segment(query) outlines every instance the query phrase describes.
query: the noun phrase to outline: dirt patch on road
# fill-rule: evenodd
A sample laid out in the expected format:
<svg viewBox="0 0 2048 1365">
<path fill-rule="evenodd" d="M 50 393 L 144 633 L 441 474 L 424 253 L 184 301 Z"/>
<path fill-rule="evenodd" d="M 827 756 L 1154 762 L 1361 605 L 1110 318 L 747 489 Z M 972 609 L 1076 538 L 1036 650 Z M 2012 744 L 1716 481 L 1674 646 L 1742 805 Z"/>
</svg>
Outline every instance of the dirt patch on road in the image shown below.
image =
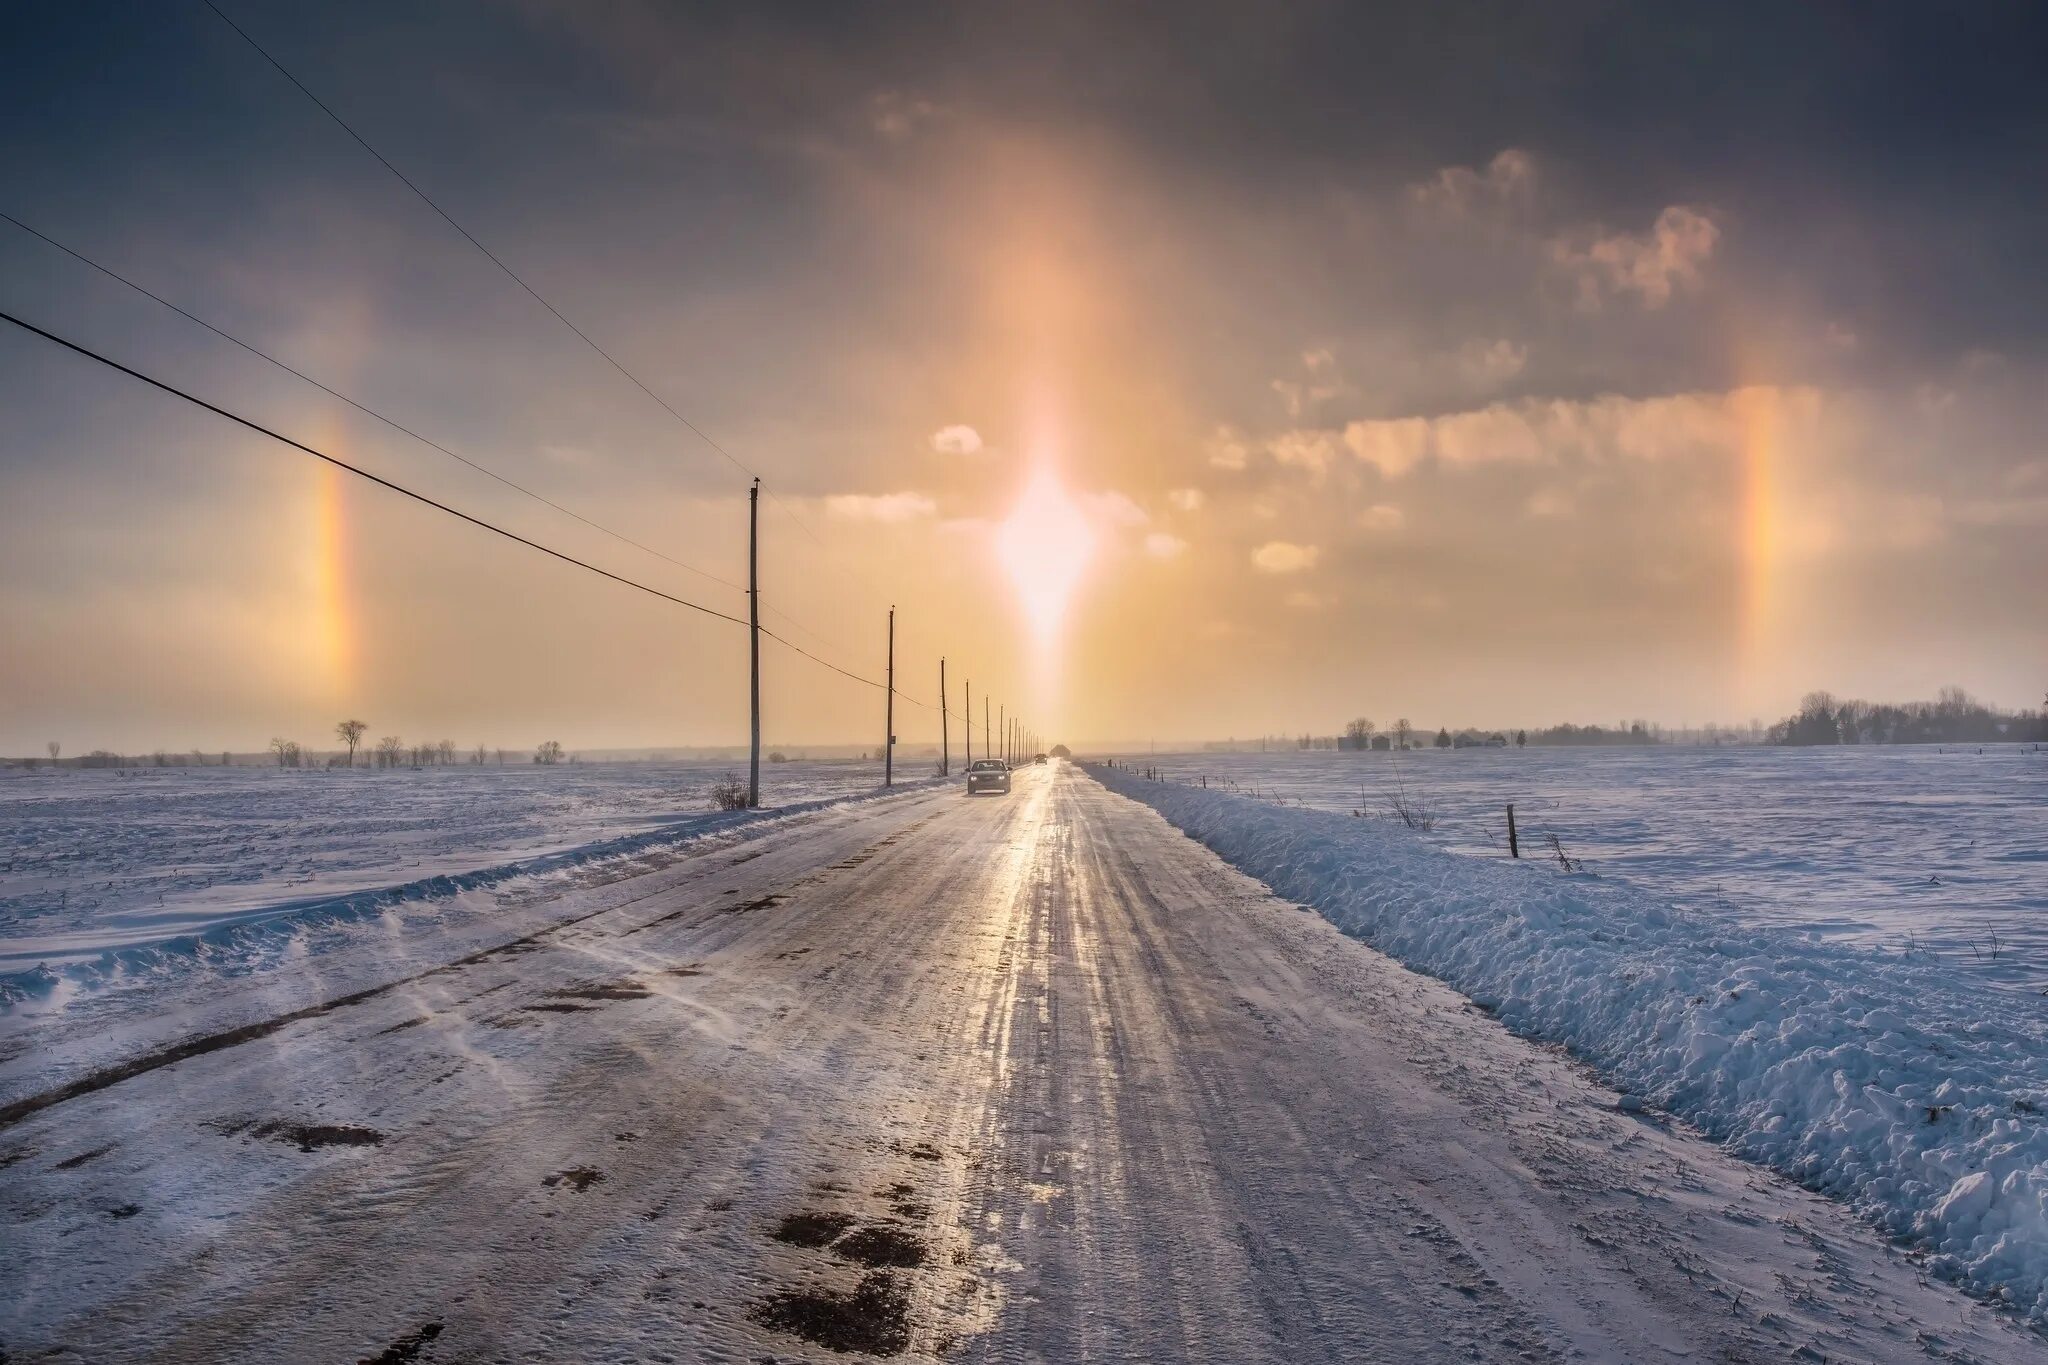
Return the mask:
<svg viewBox="0 0 2048 1365">
<path fill-rule="evenodd" d="M 799 1247 L 816 1248 L 827 1246 L 847 1232 L 857 1222 L 853 1216 L 839 1212 L 805 1211 L 785 1216 L 770 1235 L 776 1240 Z"/>
<path fill-rule="evenodd" d="M 564 1185 L 579 1193 L 605 1181 L 606 1177 L 602 1171 L 593 1167 L 577 1167 L 554 1173 L 544 1178 L 542 1183 L 550 1188 Z"/>
<path fill-rule="evenodd" d="M 83 1152 L 54 1163 L 53 1169 L 66 1171 L 76 1169 L 114 1150 L 115 1144 L 111 1144 Z"/>
<path fill-rule="evenodd" d="M 822 1291 L 783 1291 L 751 1309 L 749 1316 L 764 1327 L 794 1335 L 838 1353 L 861 1352 L 884 1357 L 901 1353 L 909 1346 L 908 1298 L 893 1275 L 884 1269 L 866 1273 L 851 1294 Z"/>
<path fill-rule="evenodd" d="M 303 1153 L 331 1146 L 380 1146 L 387 1136 L 378 1130 L 358 1125 L 340 1124 L 313 1124 L 284 1120 L 267 1120 L 247 1127 L 248 1133 L 253 1136 L 298 1146 Z"/>
<path fill-rule="evenodd" d="M 405 1365 L 419 1359 L 424 1349 L 441 1334 L 445 1327 L 440 1321 L 432 1321 L 393 1342 L 377 1355 L 359 1358 L 358 1365 Z"/>
<path fill-rule="evenodd" d="M 833 1244 L 831 1249 L 834 1254 L 871 1267 L 915 1268 L 924 1265 L 930 1257 L 928 1247 L 922 1239 L 903 1229 L 885 1223 L 863 1227 L 846 1235 Z"/>
<path fill-rule="evenodd" d="M 613 982 L 583 983 L 549 990 L 546 994 L 555 999 L 604 1002 L 643 999 L 653 994 L 651 989 L 636 981 L 622 980 Z"/>
</svg>

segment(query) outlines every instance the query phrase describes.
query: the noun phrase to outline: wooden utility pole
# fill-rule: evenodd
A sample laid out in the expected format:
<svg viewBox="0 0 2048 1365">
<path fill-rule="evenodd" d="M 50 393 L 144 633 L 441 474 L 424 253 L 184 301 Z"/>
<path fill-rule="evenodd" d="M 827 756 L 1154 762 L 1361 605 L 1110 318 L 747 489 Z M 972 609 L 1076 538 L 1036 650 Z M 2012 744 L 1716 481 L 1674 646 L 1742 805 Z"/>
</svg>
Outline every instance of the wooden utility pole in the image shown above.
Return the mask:
<svg viewBox="0 0 2048 1365">
<path fill-rule="evenodd" d="M 1008 737 L 1008 722 L 1006 712 L 1006 706 L 998 706 L 998 719 L 1000 738 L 998 750 L 1006 764 L 1009 760 Z"/>
<path fill-rule="evenodd" d="M 942 725 L 942 747 L 941 776 L 950 776 L 949 731 L 949 718 L 947 706 L 946 673 L 945 660 L 942 655 L 939 666 Z"/>
<path fill-rule="evenodd" d="M 885 710 L 885 787 L 893 785 L 893 749 L 895 738 L 893 731 L 893 663 L 894 609 L 892 604 L 888 616 L 887 680 Z"/>
<path fill-rule="evenodd" d="M 964 739 L 966 766 L 972 767 L 972 716 L 971 697 L 971 678 L 965 681 Z"/>
<path fill-rule="evenodd" d="M 996 750 L 995 733 L 989 726 L 989 717 L 990 703 L 985 693 L 984 700 L 984 722 L 985 758 L 994 758 Z"/>
<path fill-rule="evenodd" d="M 761 745 L 760 663 L 759 639 L 760 617 L 757 544 L 759 487 L 760 481 L 757 477 L 749 488 L 749 585 L 748 590 L 750 618 L 750 770 L 747 805 L 750 809 L 760 807 L 759 788 Z"/>
</svg>

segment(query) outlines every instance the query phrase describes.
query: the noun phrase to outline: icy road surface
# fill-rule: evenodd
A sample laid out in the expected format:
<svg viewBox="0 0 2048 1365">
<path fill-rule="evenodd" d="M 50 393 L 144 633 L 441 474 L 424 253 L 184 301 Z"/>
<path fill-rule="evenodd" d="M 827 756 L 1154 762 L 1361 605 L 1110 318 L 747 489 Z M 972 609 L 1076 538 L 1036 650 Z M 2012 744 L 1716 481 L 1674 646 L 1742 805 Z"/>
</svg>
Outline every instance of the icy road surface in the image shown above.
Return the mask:
<svg viewBox="0 0 2048 1365">
<path fill-rule="evenodd" d="M 1150 812 L 1065 767 L 1025 772 L 1009 800 L 924 791 L 720 845 L 645 873 L 593 914 L 368 993 L 90 1077 L 70 1094 L 0 1110 L 0 1349 L 19 1360 L 844 1360 L 865 1353 L 948 1360 L 2042 1360 L 2043 1338 L 1925 1278 L 1843 1211 L 1614 1104 L 1616 1097 L 1470 1007 L 1234 871 Z"/>
</svg>

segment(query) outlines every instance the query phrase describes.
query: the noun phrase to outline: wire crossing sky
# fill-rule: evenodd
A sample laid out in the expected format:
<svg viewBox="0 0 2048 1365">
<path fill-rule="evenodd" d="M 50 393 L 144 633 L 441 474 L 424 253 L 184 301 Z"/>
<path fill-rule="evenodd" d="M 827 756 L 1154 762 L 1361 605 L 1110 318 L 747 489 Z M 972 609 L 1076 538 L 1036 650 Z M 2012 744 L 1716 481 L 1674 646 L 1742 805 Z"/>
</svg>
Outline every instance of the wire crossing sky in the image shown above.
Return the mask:
<svg viewBox="0 0 2048 1365">
<path fill-rule="evenodd" d="M 779 640 L 866 684 L 881 678 L 892 602 L 899 674 L 929 707 L 940 655 L 1056 743 L 1336 732 L 1355 715 L 1436 727 L 1775 720 L 1810 690 L 1905 701 L 1954 683 L 2006 707 L 2039 704 L 2048 663 L 2034 586 L 2048 579 L 2048 191 L 2021 170 L 2048 159 L 2043 16 L 2020 7 L 1854 14 L 1742 3 L 1682 14 L 1594 5 L 1181 6 L 1171 26 L 1096 6 L 590 7 L 201 4 L 100 11 L 29 4 L 0 56 L 2 209 L 0 309 L 447 506 L 591 566 L 646 552 L 627 578 L 693 570 L 730 595 L 745 578 L 746 472 L 766 472 L 761 595 Z M 85 365 L 12 328 L 0 341 L 0 498 L 22 510 L 0 545 L 0 751 L 239 747 L 363 712 L 394 731 L 617 748 L 735 744 L 746 736 L 744 633 L 677 628 L 673 605 L 579 581 L 537 555 L 481 556 L 411 505 Z M 785 668 L 764 682 L 769 744 L 879 743 L 875 690 Z M 937 744 L 938 715 L 910 707 L 905 743 Z"/>
</svg>

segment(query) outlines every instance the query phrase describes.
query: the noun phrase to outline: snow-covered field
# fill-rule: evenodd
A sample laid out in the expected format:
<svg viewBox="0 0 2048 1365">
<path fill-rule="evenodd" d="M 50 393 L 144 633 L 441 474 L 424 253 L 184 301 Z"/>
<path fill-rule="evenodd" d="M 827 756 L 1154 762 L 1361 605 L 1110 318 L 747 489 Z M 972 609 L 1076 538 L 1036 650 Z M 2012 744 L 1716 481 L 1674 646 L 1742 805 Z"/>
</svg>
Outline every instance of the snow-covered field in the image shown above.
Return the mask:
<svg viewBox="0 0 2048 1365">
<path fill-rule="evenodd" d="M 763 813 L 714 811 L 709 789 L 735 766 L 716 762 L 333 771 L 236 768 L 0 773 L 0 1095 L 18 1093 L 199 1022 L 232 982 L 250 997 L 247 1010 L 286 1009 L 475 948 L 533 915 L 566 913 L 576 887 L 604 883 L 763 821 L 872 793 L 880 772 L 871 762 L 796 762 L 763 766 Z"/>
<path fill-rule="evenodd" d="M 288 908 L 360 891 L 520 864 L 550 854 L 697 822 L 711 809 L 711 785 L 743 764 L 667 763 L 372 770 L 191 768 L 0 773 L 0 962 L 17 994 L 25 966 L 63 967 L 275 915 Z M 764 765 L 763 804 L 781 806 L 855 794 L 879 785 L 877 764 L 844 762 Z"/>
<path fill-rule="evenodd" d="M 1728 811 L 1718 842 L 1765 839 L 1776 853 L 1726 852 L 1755 881 L 1775 858 L 1796 887 L 1773 895 L 1774 911 L 1679 910 L 1636 869 L 1627 880 L 1568 874 L 1554 863 L 1461 857 L 1392 824 L 1240 796 L 1210 788 L 1096 767 L 1106 785 L 1146 803 L 1228 861 L 1382 951 L 1457 988 L 1525 1035 L 1565 1044 L 1638 1103 L 1677 1113 L 1739 1153 L 1849 1202 L 1878 1226 L 1931 1252 L 1931 1268 L 2048 1323 L 2048 1003 L 2037 992 L 1988 989 L 1950 960 L 1880 951 L 1824 931 L 1769 924 L 1826 877 L 1810 868 L 1852 862 L 1826 839 L 1829 828 L 1861 846 L 1872 824 L 1914 841 L 1892 864 L 1933 857 L 1942 880 L 1968 873 L 1971 838 L 1995 850 L 1984 861 L 2021 870 L 2004 878 L 2009 900 L 2041 896 L 2040 809 L 2022 810 L 2022 794 L 2040 791 L 2039 758 L 2004 753 L 1942 767 L 1938 754 L 1739 755 L 1732 765 L 1749 779 L 1687 805 Z M 1493 755 L 1462 769 L 1458 757 L 1404 764 L 1408 785 L 1444 791 L 1460 771 L 1500 784 L 1527 755 Z M 1569 789 L 1549 762 L 1550 799 L 1592 800 L 1584 772 L 1603 771 L 1614 784 L 1651 781 L 1659 755 L 1586 762 Z M 1900 774 L 1953 774 L 1936 790 L 1900 790 Z M 1794 795 L 1758 778 L 1771 773 L 1808 776 Z M 1335 755 L 1300 762 L 1299 773 L 1337 772 Z M 1607 862 L 1620 842 L 1578 849 Z M 1735 813 L 1745 789 L 1760 813 Z M 1533 771 L 1521 792 L 1544 791 Z"/>
<path fill-rule="evenodd" d="M 1129 755 L 1118 761 L 1155 766 L 1169 778 L 1235 786 L 1322 810 L 1382 816 L 1399 788 L 1437 807 L 1437 827 L 1423 837 L 1462 854 L 1506 859 L 1505 804 L 1514 802 L 1524 858 L 1554 858 L 1548 836 L 1601 879 L 1625 882 L 1681 907 L 1713 911 L 1742 924 L 1800 928 L 1896 955 L 1939 960 L 1973 982 L 2048 990 L 2048 751 L 2022 746 L 1841 748 L 1427 750 L 1405 754 L 1308 752 Z"/>
</svg>

